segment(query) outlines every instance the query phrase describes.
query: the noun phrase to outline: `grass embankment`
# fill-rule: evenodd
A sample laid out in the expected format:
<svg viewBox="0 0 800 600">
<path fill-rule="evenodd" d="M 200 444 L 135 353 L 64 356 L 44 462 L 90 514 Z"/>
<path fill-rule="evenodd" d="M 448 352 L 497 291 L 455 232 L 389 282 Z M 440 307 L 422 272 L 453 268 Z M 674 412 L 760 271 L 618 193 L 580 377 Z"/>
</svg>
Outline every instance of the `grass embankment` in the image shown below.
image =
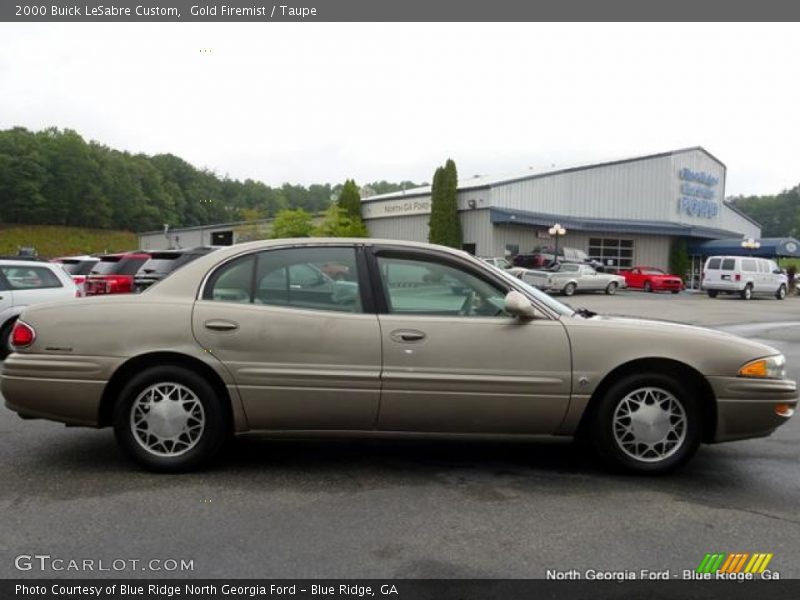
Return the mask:
<svg viewBox="0 0 800 600">
<path fill-rule="evenodd" d="M 35 247 L 40 257 L 49 258 L 62 256 L 122 251 L 136 249 L 138 244 L 138 238 L 133 232 L 54 226 L 24 226 L 0 225 L 0 255 L 17 255 L 19 247 Z"/>
</svg>

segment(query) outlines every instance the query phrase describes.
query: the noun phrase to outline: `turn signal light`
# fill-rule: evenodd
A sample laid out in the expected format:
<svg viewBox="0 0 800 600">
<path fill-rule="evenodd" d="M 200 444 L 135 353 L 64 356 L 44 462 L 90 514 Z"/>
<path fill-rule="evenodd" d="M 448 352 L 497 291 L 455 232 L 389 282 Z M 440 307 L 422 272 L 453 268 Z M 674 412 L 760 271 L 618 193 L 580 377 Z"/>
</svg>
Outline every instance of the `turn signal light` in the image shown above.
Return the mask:
<svg viewBox="0 0 800 600">
<path fill-rule="evenodd" d="M 763 359 L 750 362 L 741 368 L 738 373 L 740 376 L 764 378 L 768 376 L 767 361 Z"/>
<path fill-rule="evenodd" d="M 21 320 L 17 320 L 12 331 L 11 338 L 11 344 L 16 348 L 23 348 L 31 345 L 34 341 L 36 337 L 34 329 L 29 325 Z"/>
</svg>

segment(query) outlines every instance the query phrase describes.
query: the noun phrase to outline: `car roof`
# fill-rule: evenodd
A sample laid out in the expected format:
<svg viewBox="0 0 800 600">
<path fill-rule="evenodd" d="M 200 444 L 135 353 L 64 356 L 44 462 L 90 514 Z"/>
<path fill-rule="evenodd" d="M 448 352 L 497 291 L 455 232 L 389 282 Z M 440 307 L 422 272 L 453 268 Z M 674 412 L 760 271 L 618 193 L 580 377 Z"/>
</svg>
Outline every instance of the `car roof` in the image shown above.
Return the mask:
<svg viewBox="0 0 800 600">
<path fill-rule="evenodd" d="M 0 259 L 0 265 L 4 266 L 25 267 L 33 267 L 40 266 L 38 267 L 44 266 L 52 269 L 61 268 L 57 266 L 46 261 L 35 261 L 15 259 Z"/>
</svg>

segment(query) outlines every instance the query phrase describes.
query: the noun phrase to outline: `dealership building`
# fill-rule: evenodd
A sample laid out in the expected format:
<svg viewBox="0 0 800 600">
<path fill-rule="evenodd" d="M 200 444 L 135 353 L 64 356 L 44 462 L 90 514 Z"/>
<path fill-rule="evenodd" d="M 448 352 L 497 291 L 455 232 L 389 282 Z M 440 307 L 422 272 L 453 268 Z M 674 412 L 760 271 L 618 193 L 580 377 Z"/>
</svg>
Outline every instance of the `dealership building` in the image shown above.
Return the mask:
<svg viewBox="0 0 800 600">
<path fill-rule="evenodd" d="M 700 146 L 668 152 L 570 167 L 533 170 L 507 177 L 475 177 L 459 180 L 457 199 L 463 234 L 464 249 L 479 256 L 504 256 L 530 252 L 537 246 L 551 246 L 555 243 L 547 231 L 558 222 L 566 231 L 558 245 L 581 249 L 591 257 L 614 269 L 642 265 L 667 268 L 672 240 L 685 239 L 689 245 L 707 240 L 727 238 L 760 238 L 761 226 L 725 201 L 726 165 Z M 431 187 L 422 187 L 362 199 L 362 215 L 372 237 L 424 241 L 428 239 L 431 196 Z"/>
</svg>

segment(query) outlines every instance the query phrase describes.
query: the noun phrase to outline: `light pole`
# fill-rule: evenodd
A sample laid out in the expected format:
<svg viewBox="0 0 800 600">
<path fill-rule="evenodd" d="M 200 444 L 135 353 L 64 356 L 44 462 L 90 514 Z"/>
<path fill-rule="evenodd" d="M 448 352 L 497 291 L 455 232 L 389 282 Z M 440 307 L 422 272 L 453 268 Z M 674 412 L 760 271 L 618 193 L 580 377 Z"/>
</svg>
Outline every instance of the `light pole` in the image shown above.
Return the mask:
<svg viewBox="0 0 800 600">
<path fill-rule="evenodd" d="M 760 249 L 760 243 L 752 238 L 745 238 L 741 243 L 742 248 L 748 251 L 749 255 L 753 256 L 752 255 L 754 250 Z"/>
<path fill-rule="evenodd" d="M 555 238 L 554 260 L 554 264 L 558 264 L 558 257 L 559 237 L 566 235 L 566 229 L 557 223 L 548 230 L 549 235 Z"/>
</svg>

